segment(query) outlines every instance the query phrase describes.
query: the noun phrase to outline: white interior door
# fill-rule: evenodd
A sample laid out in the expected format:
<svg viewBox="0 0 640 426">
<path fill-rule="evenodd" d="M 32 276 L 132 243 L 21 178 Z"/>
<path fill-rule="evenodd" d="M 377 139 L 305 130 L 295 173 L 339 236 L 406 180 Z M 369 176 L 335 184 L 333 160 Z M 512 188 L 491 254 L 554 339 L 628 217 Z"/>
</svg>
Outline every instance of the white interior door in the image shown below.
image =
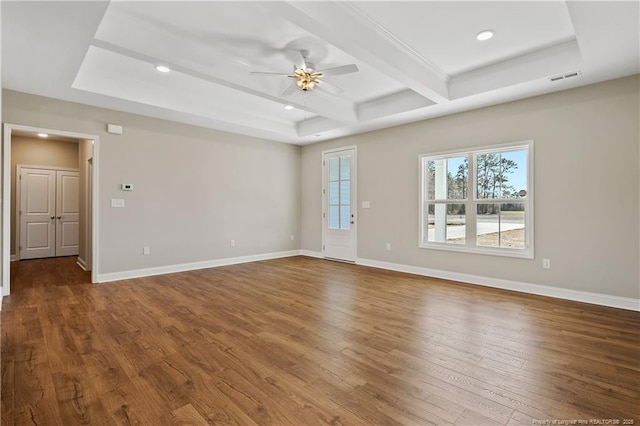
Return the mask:
<svg viewBox="0 0 640 426">
<path fill-rule="evenodd" d="M 75 171 L 57 171 L 56 200 L 56 256 L 70 256 L 79 254 L 79 173 Z"/>
<path fill-rule="evenodd" d="M 354 147 L 344 150 L 323 153 L 323 254 L 325 258 L 354 262 L 357 256 L 356 213 L 357 198 L 356 193 L 356 151 Z"/>
<path fill-rule="evenodd" d="M 56 222 L 55 214 L 56 198 L 56 174 L 55 170 L 37 169 L 28 169 L 22 168 L 20 172 L 20 209 L 19 214 L 20 228 L 19 259 L 28 259 L 55 256 Z"/>
</svg>

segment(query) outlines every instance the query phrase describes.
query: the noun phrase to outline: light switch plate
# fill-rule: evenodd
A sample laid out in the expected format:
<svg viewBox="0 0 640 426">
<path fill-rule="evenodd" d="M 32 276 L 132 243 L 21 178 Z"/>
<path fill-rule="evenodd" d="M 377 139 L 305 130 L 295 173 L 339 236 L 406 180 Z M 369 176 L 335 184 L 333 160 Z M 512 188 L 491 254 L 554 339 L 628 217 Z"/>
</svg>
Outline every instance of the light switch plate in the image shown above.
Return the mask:
<svg viewBox="0 0 640 426">
<path fill-rule="evenodd" d="M 114 208 L 121 208 L 125 206 L 125 200 L 123 199 L 111 199 L 111 207 Z"/>
<path fill-rule="evenodd" d="M 367 209 L 370 208 L 370 202 L 368 201 L 362 201 L 362 204 L 361 205 L 363 209 Z"/>
</svg>

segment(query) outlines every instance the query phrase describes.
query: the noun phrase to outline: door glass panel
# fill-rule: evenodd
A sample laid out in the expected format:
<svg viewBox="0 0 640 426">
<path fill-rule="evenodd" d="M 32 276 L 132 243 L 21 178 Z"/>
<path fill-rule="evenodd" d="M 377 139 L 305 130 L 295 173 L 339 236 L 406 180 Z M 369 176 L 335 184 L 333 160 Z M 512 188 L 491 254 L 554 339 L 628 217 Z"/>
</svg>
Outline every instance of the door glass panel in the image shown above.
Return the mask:
<svg viewBox="0 0 640 426">
<path fill-rule="evenodd" d="M 350 206 L 348 205 L 343 205 L 341 206 L 340 207 L 340 229 L 347 230 L 351 229 L 350 228 Z"/>
<path fill-rule="evenodd" d="M 329 205 L 336 205 L 340 204 L 339 182 L 330 182 L 329 185 Z"/>
<path fill-rule="evenodd" d="M 350 178 L 350 156 L 342 156 L 344 157 L 340 157 L 340 179 L 343 180 L 349 180 Z"/>
<path fill-rule="evenodd" d="M 327 198 L 329 211 L 328 224 L 329 229 L 337 229 L 350 230 L 351 214 L 350 206 L 351 204 L 351 182 L 350 178 L 351 156 L 343 156 L 341 157 L 333 157 L 328 160 L 328 191 Z"/>
<path fill-rule="evenodd" d="M 329 158 L 329 181 L 337 181 L 339 178 L 339 158 Z"/>
<path fill-rule="evenodd" d="M 341 205 L 345 205 L 349 204 L 350 206 L 350 181 L 341 181 L 340 184 L 340 203 Z"/>
<path fill-rule="evenodd" d="M 332 229 L 338 229 L 339 227 L 339 206 L 329 206 L 329 216 L 328 220 L 329 228 Z"/>
</svg>

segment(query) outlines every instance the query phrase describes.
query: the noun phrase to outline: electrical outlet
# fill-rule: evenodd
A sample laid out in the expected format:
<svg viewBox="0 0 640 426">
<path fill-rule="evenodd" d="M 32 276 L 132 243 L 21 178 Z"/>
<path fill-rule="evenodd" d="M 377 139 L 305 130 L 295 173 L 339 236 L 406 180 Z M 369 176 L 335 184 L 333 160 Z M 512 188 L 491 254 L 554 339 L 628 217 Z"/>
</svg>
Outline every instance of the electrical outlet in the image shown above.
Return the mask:
<svg viewBox="0 0 640 426">
<path fill-rule="evenodd" d="M 551 267 L 551 263 L 550 259 L 545 259 L 547 258 L 543 259 L 542 260 L 542 267 L 545 269 L 550 269 Z"/>
<path fill-rule="evenodd" d="M 235 240 L 231 239 L 233 240 L 230 240 L 230 245 L 231 247 L 235 247 Z"/>
<path fill-rule="evenodd" d="M 391 250 L 391 245 L 390 243 L 386 243 L 386 250 Z"/>
<path fill-rule="evenodd" d="M 144 247 L 143 248 L 143 255 L 149 255 L 150 253 L 150 247 L 146 246 Z"/>
</svg>

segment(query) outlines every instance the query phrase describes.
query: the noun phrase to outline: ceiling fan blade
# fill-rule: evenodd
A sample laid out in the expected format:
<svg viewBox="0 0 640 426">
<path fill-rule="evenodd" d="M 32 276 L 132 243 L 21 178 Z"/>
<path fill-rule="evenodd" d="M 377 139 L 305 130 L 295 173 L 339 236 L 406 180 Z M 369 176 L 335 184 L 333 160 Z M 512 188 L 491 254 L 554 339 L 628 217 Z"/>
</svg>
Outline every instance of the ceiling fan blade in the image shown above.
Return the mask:
<svg viewBox="0 0 640 426">
<path fill-rule="evenodd" d="M 318 71 L 322 73 L 324 77 L 325 76 L 332 76 L 346 74 L 360 71 L 355 64 L 345 65 Z"/>
<path fill-rule="evenodd" d="M 302 59 L 302 64 L 304 69 L 308 69 L 309 67 L 307 61 L 310 57 L 310 52 L 307 50 L 300 50 L 300 54 Z"/>
<path fill-rule="evenodd" d="M 288 76 L 288 74 L 282 73 L 271 72 L 267 72 L 251 71 L 250 74 L 255 75 L 262 75 L 281 76 Z"/>
<path fill-rule="evenodd" d="M 296 88 L 297 90 L 298 88 L 295 82 L 287 88 L 281 95 L 282 96 L 288 96 L 295 92 Z"/>
<path fill-rule="evenodd" d="M 320 83 L 313 89 L 319 89 L 324 90 L 324 91 L 334 95 L 338 95 L 345 91 L 341 88 L 337 86 L 327 82 L 324 80 L 316 79 L 316 81 Z"/>
</svg>

